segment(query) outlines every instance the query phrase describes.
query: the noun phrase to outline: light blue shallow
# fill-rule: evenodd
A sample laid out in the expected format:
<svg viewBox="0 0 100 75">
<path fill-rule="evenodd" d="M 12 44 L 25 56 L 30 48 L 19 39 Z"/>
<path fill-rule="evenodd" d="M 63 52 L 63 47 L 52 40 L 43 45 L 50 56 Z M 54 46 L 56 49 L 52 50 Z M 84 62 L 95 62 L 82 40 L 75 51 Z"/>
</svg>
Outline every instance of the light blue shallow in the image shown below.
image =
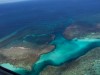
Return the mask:
<svg viewBox="0 0 100 75">
<path fill-rule="evenodd" d="M 91 50 L 96 47 L 100 46 L 100 40 L 98 39 L 87 39 L 89 38 L 83 39 L 74 39 L 71 41 L 66 40 L 66 39 L 61 36 L 59 36 L 51 43 L 56 45 L 56 47 L 53 51 L 46 54 L 41 55 L 39 60 L 33 65 L 33 73 L 31 73 L 31 75 L 36 74 L 37 75 L 40 71 L 44 70 L 42 69 L 48 65 L 58 66 L 66 62 L 70 62 L 70 61 L 75 59 L 81 56 L 90 50 Z"/>
<path fill-rule="evenodd" d="M 28 75 L 26 74 L 31 75 L 38 75 L 47 65 L 58 66 L 66 62 L 67 63 L 68 63 L 77 58 L 83 55 L 89 51 L 90 50 L 96 47 L 100 46 L 100 40 L 98 39 L 87 39 L 89 38 L 83 39 L 76 39 L 76 38 L 70 41 L 66 39 L 60 35 L 61 36 L 56 36 L 55 40 L 50 43 L 53 44 L 56 46 L 55 49 L 48 53 L 44 54 L 41 55 L 38 61 L 34 64 L 33 64 L 32 68 L 33 66 L 33 70 L 30 72 L 27 71 L 21 68 L 17 68 L 10 64 L 5 64 L 7 63 L 0 65 L 2 66 L 13 71 L 23 75 Z"/>
</svg>

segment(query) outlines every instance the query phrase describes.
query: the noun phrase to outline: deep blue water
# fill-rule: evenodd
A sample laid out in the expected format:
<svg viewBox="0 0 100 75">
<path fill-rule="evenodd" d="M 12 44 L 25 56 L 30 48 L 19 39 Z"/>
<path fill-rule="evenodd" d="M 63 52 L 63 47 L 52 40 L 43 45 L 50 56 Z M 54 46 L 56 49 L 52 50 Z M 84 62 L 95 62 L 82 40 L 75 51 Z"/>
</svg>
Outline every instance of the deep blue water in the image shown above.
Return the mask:
<svg viewBox="0 0 100 75">
<path fill-rule="evenodd" d="M 61 25 L 66 24 L 66 23 L 70 18 L 73 19 L 81 15 L 85 15 L 96 14 L 100 13 L 100 9 L 99 11 L 100 5 L 100 1 L 98 0 L 65 0 L 67 1 L 63 0 L 56 0 L 52 1 L 49 0 L 45 1 L 33 1 L 21 2 L 15 3 L 1 4 L 0 7 L 0 37 L 4 37 L 5 36 L 22 27 L 31 25 L 35 27 L 38 26 L 39 30 L 42 26 L 43 29 L 46 25 L 47 26 L 53 27 L 55 24 L 59 24 Z"/>
</svg>

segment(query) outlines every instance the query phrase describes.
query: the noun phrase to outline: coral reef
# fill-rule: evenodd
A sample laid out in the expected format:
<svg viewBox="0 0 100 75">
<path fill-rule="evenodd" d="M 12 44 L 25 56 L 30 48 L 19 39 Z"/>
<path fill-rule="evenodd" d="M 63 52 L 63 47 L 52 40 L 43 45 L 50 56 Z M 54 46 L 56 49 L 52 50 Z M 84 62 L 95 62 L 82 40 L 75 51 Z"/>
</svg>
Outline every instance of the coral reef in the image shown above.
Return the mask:
<svg viewBox="0 0 100 75">
<path fill-rule="evenodd" d="M 0 40 L 0 48 L 3 47 L 4 47 L 9 44 L 9 43 L 14 41 L 18 39 L 20 39 L 29 35 L 30 36 L 34 34 L 35 35 L 39 35 L 42 37 L 42 40 L 44 36 L 42 36 L 41 35 L 49 34 L 53 35 L 51 34 L 55 31 L 54 30 L 50 30 L 43 27 L 39 28 L 41 27 L 34 27 L 30 26 L 28 27 L 24 27 L 20 29 L 15 32 L 14 32 L 11 34 L 1 39 Z M 46 36 L 49 37 L 48 35 Z M 35 38 L 36 38 L 36 37 L 35 36 Z M 39 39 L 40 39 L 40 38 L 39 37 Z"/>
<path fill-rule="evenodd" d="M 91 39 L 95 38 L 100 39 L 100 24 L 98 23 L 94 25 L 90 24 L 86 22 L 76 22 L 68 26 L 65 30 L 63 34 L 65 38 L 69 39 L 70 40 L 74 38 L 83 39 L 88 38 L 90 39 L 93 38 Z"/>
<path fill-rule="evenodd" d="M 54 35 L 50 34 L 51 35 L 47 34 L 49 35 L 45 34 L 37 35 L 29 34 L 29 32 L 24 34 L 23 33 L 22 31 L 21 33 L 19 32 L 15 34 L 9 38 L 8 38 L 1 42 L 0 43 L 0 44 L 4 43 L 3 44 L 2 46 L 4 47 L 0 47 L 0 64 L 7 63 L 9 63 L 15 66 L 16 67 L 23 68 L 27 70 L 31 70 L 32 68 L 32 66 L 37 60 L 41 54 L 49 52 L 53 49 L 55 48 L 55 46 L 50 44 L 51 41 L 54 40 Z"/>
<path fill-rule="evenodd" d="M 75 60 L 81 56 L 85 54 L 89 51 L 93 49 L 94 48 L 98 47 L 99 46 L 100 48 L 100 40 L 96 39 L 89 39 L 91 40 L 85 39 L 74 39 L 70 41 L 65 39 L 65 38 L 59 35 L 58 37 L 57 35 L 54 41 L 52 41 L 52 45 L 53 43 L 56 47 L 57 48 L 53 49 L 54 50 L 48 53 L 42 54 L 38 60 L 36 62 L 33 67 L 33 72 L 32 70 L 33 74 L 31 74 L 31 75 L 35 74 L 33 75 L 38 75 L 46 66 L 50 65 L 55 66 L 59 66 L 65 63 L 65 62 L 69 63 L 73 60 Z"/>
<path fill-rule="evenodd" d="M 99 56 L 100 52 L 100 47 L 96 48 L 90 51 L 86 54 L 82 56 L 76 60 L 71 62 L 72 63 L 66 63 L 61 66 L 56 67 L 52 66 L 48 66 L 42 71 L 40 75 L 100 75 L 100 54 Z"/>
<path fill-rule="evenodd" d="M 9 63 L 15 66 L 16 67 L 23 68 L 27 70 L 31 70 L 32 68 L 32 66 L 36 61 L 42 53 L 45 53 L 50 51 L 55 47 L 51 45 L 47 45 L 47 46 L 41 49 L 32 49 L 21 47 L 13 47 L 6 49 L 4 49 L 0 50 L 0 64 L 7 63 Z"/>
<path fill-rule="evenodd" d="M 95 48 L 99 46 L 100 47 L 100 24 L 92 25 L 88 23 L 82 22 L 76 22 L 66 28 L 63 34 L 63 36 L 59 33 L 60 34 L 56 34 L 56 38 L 54 34 L 45 34 L 44 30 L 42 35 L 42 33 L 41 32 L 37 34 L 35 34 L 35 32 L 32 27 L 32 29 L 26 29 L 19 31 L 5 39 L 0 42 L 0 64 L 7 63 L 9 63 L 19 68 L 23 68 L 27 70 L 31 70 L 30 73 L 32 75 L 36 75 L 40 73 L 41 72 L 41 74 L 42 75 L 81 75 L 99 75 L 99 69 L 100 57 L 98 53 L 100 53 L 100 48 L 99 48 Z M 89 52 L 85 55 L 83 55 L 87 52 Z M 43 70 L 43 72 L 42 73 L 41 71 Z M 74 61 L 71 60 L 75 60 L 75 61 Z M 52 66 L 47 66 L 50 65 Z M 91 29 L 90 27 L 91 25 Z M 78 59 L 76 60 L 74 59 Z M 96 49 L 93 49 L 94 48 Z M 91 50 L 92 49 L 94 50 Z M 49 73 L 50 72 L 52 73 Z"/>
<path fill-rule="evenodd" d="M 47 66 L 47 69 L 46 67 L 42 73 L 41 71 L 41 75 L 100 75 L 100 64 L 99 66 L 100 60 L 100 55 L 99 57 L 100 51 L 100 24 L 98 23 L 94 25 L 93 23 L 93 25 L 89 23 L 85 22 L 76 22 L 74 23 L 73 24 L 68 26 L 65 30 L 63 34 L 66 39 L 70 41 L 66 41 L 68 42 L 66 43 L 70 42 L 70 44 L 74 46 L 67 45 L 65 46 L 69 47 L 68 49 L 65 47 L 66 52 L 62 54 L 63 57 L 58 60 L 56 60 L 56 62 L 60 62 L 62 59 L 66 58 L 65 54 L 69 52 L 71 53 L 72 50 L 73 52 L 73 56 L 70 55 L 72 54 L 67 54 L 67 56 L 72 56 L 71 57 L 71 58 L 69 57 L 70 60 L 76 56 L 77 56 L 81 57 L 72 62 L 68 63 L 68 61 L 65 62 L 67 63 L 63 65 L 58 67 L 56 66 L 55 68 L 53 64 L 53 66 Z M 82 56 L 79 54 L 83 54 L 81 53 L 85 51 L 88 52 L 87 54 L 83 53 L 86 54 Z M 75 53 L 74 49 L 76 49 L 77 52 L 81 52 L 79 53 Z M 60 51 L 61 54 L 63 50 L 61 47 L 60 49 L 61 53 Z M 63 49 L 65 45 L 64 46 L 61 46 L 63 43 L 65 44 L 64 42 L 59 46 L 63 47 Z M 76 48 L 80 47 L 78 48 L 83 47 L 80 50 Z M 96 43 L 96 40 L 97 40 L 98 43 Z M 76 46 L 73 45 L 76 45 L 74 44 L 78 44 Z M 99 46 L 99 48 L 95 48 L 97 47 Z M 94 43 L 91 42 L 95 41 Z M 56 50 L 55 54 L 57 52 Z M 97 46 L 95 45 L 98 44 Z M 89 45 L 86 45 L 87 44 Z M 94 50 L 91 50 L 92 49 Z M 56 55 L 57 57 L 57 54 Z"/>
</svg>

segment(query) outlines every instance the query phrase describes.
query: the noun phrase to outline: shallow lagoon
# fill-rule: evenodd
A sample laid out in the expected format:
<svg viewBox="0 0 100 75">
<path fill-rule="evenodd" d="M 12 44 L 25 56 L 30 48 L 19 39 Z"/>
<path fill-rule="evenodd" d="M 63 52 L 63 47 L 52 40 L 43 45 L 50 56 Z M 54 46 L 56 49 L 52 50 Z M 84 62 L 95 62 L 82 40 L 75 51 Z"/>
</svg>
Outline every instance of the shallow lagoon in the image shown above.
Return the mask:
<svg viewBox="0 0 100 75">
<path fill-rule="evenodd" d="M 69 63 L 77 58 L 78 58 L 86 53 L 93 48 L 100 46 L 100 40 L 98 39 L 79 39 L 75 38 L 71 40 L 65 39 L 62 35 L 63 30 L 64 32 L 65 27 L 69 26 L 71 24 L 76 21 L 83 21 L 88 22 L 91 24 L 99 23 L 100 21 L 99 19 L 100 17 L 96 15 L 98 15 L 100 14 L 99 7 L 99 1 L 93 1 L 87 0 L 89 1 L 84 0 L 86 1 L 81 2 L 75 1 L 77 2 L 69 1 L 49 1 L 51 2 L 45 1 L 47 2 L 43 1 L 34 3 L 30 2 L 13 3 L 9 5 L 10 4 L 5 5 L 5 4 L 0 6 L 1 11 L 0 14 L 4 14 L 2 15 L 0 15 L 0 29 L 1 27 L 0 34 L 0 38 L 4 38 L 3 39 L 7 36 L 13 36 L 10 34 L 16 32 L 24 27 L 33 27 L 35 31 L 36 30 L 33 34 L 35 33 L 40 34 L 55 34 L 55 39 L 50 43 L 48 44 L 52 44 L 55 45 L 55 48 L 51 51 L 47 53 L 40 55 L 40 56 L 36 62 L 32 67 L 32 71 L 28 71 L 21 68 L 16 68 L 9 64 L 2 64 L 2 66 L 7 68 L 15 72 L 19 73 L 23 75 L 25 74 L 25 75 L 29 74 L 36 75 L 38 74 L 48 65 L 58 66 L 64 63 Z M 44 31 L 43 32 L 43 33 L 40 32 Z M 78 2 L 78 4 L 76 3 Z M 59 62 L 58 60 L 59 58 Z M 37 70 L 38 68 L 38 72 Z M 25 9 L 27 10 L 24 10 Z M 26 29 L 27 31 L 27 28 Z"/>
<path fill-rule="evenodd" d="M 50 43 L 53 44 L 57 47 L 55 49 L 48 53 L 44 54 L 43 53 L 34 65 L 33 63 L 33 68 L 32 66 L 33 71 L 28 71 L 24 69 L 20 68 L 17 68 L 9 64 L 2 64 L 2 66 L 11 70 L 20 74 L 25 74 L 25 75 L 29 74 L 36 75 L 40 72 L 48 65 L 59 66 L 66 62 L 69 63 L 74 60 L 78 58 L 86 53 L 90 50 L 92 50 L 92 49 L 97 47 L 100 46 L 100 40 L 98 39 L 89 39 L 91 40 L 87 39 L 74 39 L 70 41 L 65 39 L 65 38 L 61 36 L 57 36 L 57 38 L 55 38 L 55 40 Z"/>
</svg>

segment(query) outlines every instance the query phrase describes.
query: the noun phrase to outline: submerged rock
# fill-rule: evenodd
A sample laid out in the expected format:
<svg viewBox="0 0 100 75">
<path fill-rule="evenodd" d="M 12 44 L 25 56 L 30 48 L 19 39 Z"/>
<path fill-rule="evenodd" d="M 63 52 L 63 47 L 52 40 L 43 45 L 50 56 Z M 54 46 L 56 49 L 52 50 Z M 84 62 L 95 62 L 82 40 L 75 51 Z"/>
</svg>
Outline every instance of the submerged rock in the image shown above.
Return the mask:
<svg viewBox="0 0 100 75">
<path fill-rule="evenodd" d="M 70 24 L 68 28 L 67 26 L 63 34 L 65 38 L 69 39 L 70 40 L 74 38 L 83 39 L 89 38 L 90 39 L 94 39 L 95 38 L 100 39 L 100 24 L 99 23 L 94 25 L 84 22 L 75 22 L 77 23 L 73 23 L 71 26 Z"/>
<path fill-rule="evenodd" d="M 82 56 L 76 60 L 71 62 L 72 63 L 66 63 L 61 66 L 56 67 L 52 66 L 48 66 L 39 74 L 42 75 L 100 75 L 100 47 L 99 47 L 97 48 L 96 48 L 90 51 L 85 55 Z"/>
<path fill-rule="evenodd" d="M 47 43 L 47 44 L 51 42 L 54 38 L 54 35 L 47 35 L 43 34 L 45 35 L 29 35 L 27 36 L 22 40 L 33 43 L 40 45 L 45 44 Z"/>
</svg>

